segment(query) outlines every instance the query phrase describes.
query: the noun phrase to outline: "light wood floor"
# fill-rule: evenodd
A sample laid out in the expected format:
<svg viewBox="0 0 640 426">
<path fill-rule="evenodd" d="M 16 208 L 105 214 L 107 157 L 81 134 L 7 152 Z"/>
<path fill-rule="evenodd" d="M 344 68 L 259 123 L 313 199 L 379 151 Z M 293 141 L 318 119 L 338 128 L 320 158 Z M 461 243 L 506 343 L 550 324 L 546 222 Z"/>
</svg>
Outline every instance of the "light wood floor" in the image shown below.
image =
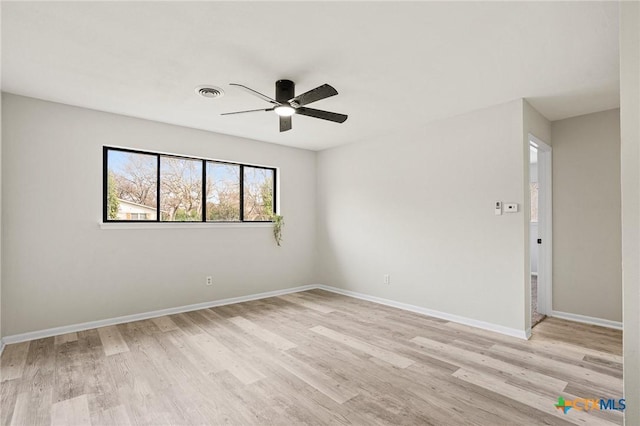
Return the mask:
<svg viewBox="0 0 640 426">
<path fill-rule="evenodd" d="M 569 411 L 566 415 L 554 406 L 558 398 L 622 398 L 621 332 L 549 318 L 538 326 L 529 342 L 318 290 L 74 333 L 6 346 L 1 359 L 1 391 L 0 420 L 2 425 L 68 425 L 261 424 L 450 425 L 622 424 L 622 413 L 615 411 Z"/>
</svg>

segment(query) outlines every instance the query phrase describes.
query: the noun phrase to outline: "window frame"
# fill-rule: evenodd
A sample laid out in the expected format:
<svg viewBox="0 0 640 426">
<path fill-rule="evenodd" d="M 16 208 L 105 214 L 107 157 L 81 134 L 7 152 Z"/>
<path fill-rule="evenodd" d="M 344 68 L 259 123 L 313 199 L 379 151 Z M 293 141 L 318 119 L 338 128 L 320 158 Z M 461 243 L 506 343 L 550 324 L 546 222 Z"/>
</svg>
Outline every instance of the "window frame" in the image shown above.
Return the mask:
<svg viewBox="0 0 640 426">
<path fill-rule="evenodd" d="M 240 168 L 240 187 L 241 195 L 240 200 L 241 204 L 240 208 L 241 218 L 244 218 L 245 212 L 245 184 L 244 186 L 245 178 L 245 167 L 256 169 L 272 170 L 273 174 L 273 193 L 272 197 L 273 209 L 273 214 L 276 214 L 277 210 L 276 205 L 276 194 L 275 190 L 276 180 L 276 170 L 271 168 L 259 166 L 247 165 L 242 165 Z M 267 221 L 252 220 L 254 221 L 245 221 L 248 222 L 273 222 L 269 220 Z"/>
<path fill-rule="evenodd" d="M 277 195 L 278 181 L 278 168 L 273 167 L 206 158 L 147 151 L 103 145 L 103 187 L 102 202 L 103 206 L 102 221 L 105 224 L 111 223 L 156 224 L 240 224 L 271 223 L 271 220 L 244 220 L 244 166 L 248 167 L 269 170 L 273 172 L 273 214 L 278 214 L 278 199 Z M 108 178 L 109 166 L 108 161 L 109 151 L 117 151 L 135 154 L 156 156 L 156 220 L 132 220 L 108 219 Z M 161 202 L 160 196 L 161 188 L 161 157 L 167 157 L 200 161 L 202 170 L 202 190 L 201 194 L 202 212 L 200 221 L 162 221 L 160 208 Z M 207 162 L 239 166 L 239 185 L 240 219 L 225 221 L 208 221 L 206 207 L 206 170 Z"/>
</svg>

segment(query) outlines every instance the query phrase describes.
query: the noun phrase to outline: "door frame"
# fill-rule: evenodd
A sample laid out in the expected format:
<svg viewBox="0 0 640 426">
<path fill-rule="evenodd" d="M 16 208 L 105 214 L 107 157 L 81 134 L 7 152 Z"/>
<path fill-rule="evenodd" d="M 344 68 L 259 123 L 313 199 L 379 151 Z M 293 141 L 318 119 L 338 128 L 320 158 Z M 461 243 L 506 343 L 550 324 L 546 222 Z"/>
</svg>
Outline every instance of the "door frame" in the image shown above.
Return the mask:
<svg viewBox="0 0 640 426">
<path fill-rule="evenodd" d="M 539 236 L 542 240 L 542 244 L 538 245 L 538 312 L 550 316 L 553 310 L 552 261 L 552 251 L 553 247 L 552 230 L 552 221 L 553 217 L 552 212 L 552 147 L 529 132 L 529 145 L 536 148 L 538 152 L 538 230 Z"/>
</svg>

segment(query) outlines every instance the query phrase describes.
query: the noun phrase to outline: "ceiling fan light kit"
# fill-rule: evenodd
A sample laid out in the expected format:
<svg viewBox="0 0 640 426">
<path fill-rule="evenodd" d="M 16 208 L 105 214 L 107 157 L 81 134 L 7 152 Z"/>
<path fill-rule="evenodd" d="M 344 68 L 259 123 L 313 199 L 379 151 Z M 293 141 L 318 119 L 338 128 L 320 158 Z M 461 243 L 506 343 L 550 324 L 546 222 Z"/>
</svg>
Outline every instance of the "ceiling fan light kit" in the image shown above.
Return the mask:
<svg viewBox="0 0 640 426">
<path fill-rule="evenodd" d="M 288 117 L 292 116 L 296 112 L 295 108 L 292 107 L 288 105 L 280 105 L 274 108 L 274 110 L 277 115 L 281 116 Z"/>
<path fill-rule="evenodd" d="M 342 114 L 309 108 L 303 106 L 338 94 L 337 90 L 328 84 L 324 84 L 300 95 L 295 96 L 295 85 L 293 81 L 289 80 L 279 80 L 276 82 L 275 99 L 269 97 L 246 86 L 240 84 L 232 83 L 229 85 L 241 88 L 265 101 L 271 103 L 274 107 L 263 109 L 258 109 L 226 113 L 220 115 L 228 115 L 264 111 L 274 111 L 279 117 L 280 132 L 291 130 L 292 126 L 292 116 L 297 114 L 339 123 L 344 123 L 349 116 Z"/>
</svg>

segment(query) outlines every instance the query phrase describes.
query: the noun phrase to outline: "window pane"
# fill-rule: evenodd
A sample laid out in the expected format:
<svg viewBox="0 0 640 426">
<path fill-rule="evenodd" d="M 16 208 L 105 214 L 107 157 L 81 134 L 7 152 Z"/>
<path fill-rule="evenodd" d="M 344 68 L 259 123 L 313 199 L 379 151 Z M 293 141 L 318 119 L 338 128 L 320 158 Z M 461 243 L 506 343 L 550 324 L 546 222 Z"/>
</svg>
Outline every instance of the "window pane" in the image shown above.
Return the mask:
<svg viewBox="0 0 640 426">
<path fill-rule="evenodd" d="M 157 220 L 157 157 L 153 155 L 143 154 L 114 150 L 108 150 L 107 193 L 107 220 Z"/>
<path fill-rule="evenodd" d="M 274 212 L 274 171 L 270 169 L 257 168 L 246 166 L 244 168 L 244 221 L 266 221 L 270 220 Z"/>
<path fill-rule="evenodd" d="M 207 175 L 207 202 L 206 207 L 207 221 L 240 221 L 240 167 L 237 165 L 209 162 L 207 162 L 206 177 Z"/>
<path fill-rule="evenodd" d="M 161 156 L 160 161 L 160 208 L 162 221 L 202 221 L 202 161 L 187 159 Z"/>
</svg>

